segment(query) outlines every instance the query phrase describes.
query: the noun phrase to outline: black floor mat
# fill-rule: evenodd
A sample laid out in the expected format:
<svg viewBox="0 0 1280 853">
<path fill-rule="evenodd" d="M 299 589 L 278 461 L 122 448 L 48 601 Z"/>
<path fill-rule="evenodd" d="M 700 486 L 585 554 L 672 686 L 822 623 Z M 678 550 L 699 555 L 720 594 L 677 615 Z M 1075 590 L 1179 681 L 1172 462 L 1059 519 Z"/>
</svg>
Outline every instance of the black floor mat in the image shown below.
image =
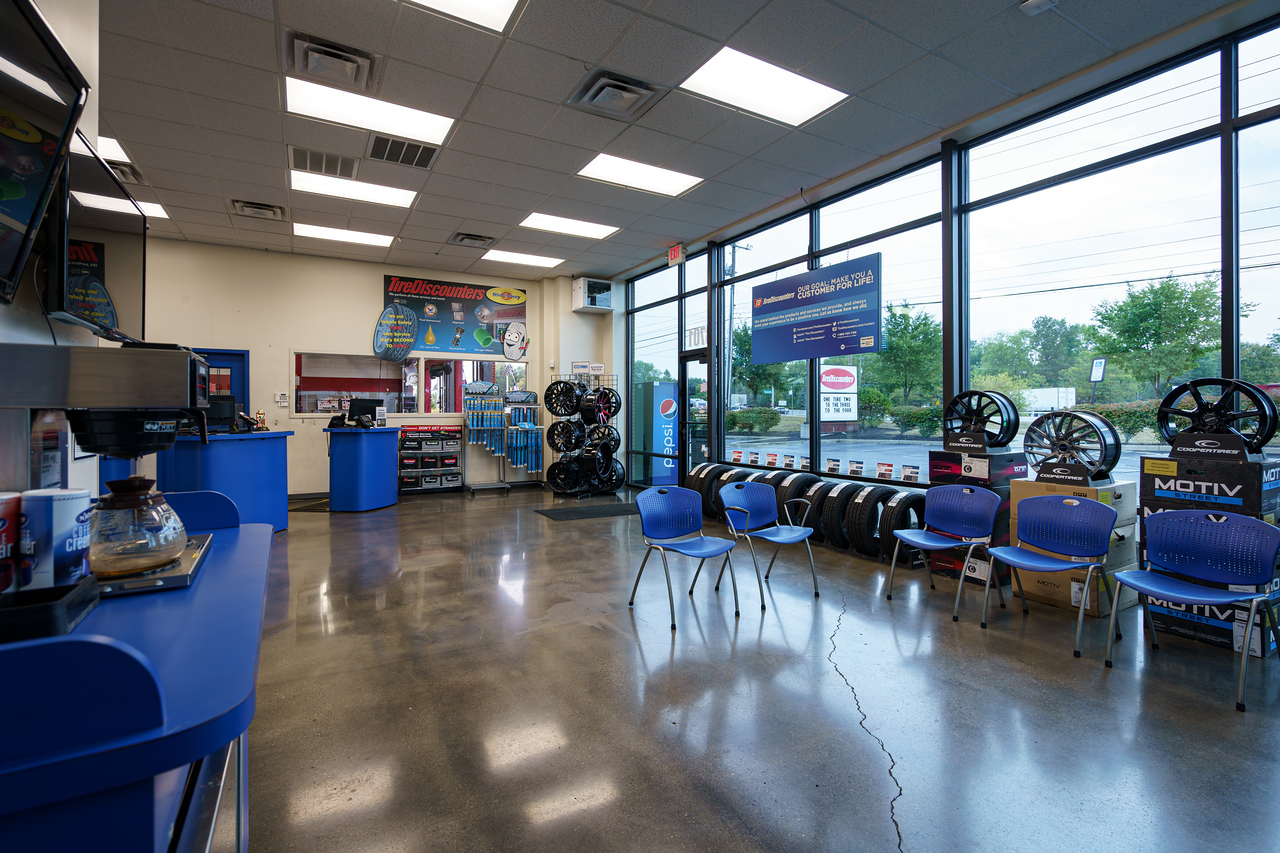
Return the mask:
<svg viewBox="0 0 1280 853">
<path fill-rule="evenodd" d="M 303 501 L 296 503 L 290 503 L 288 507 L 288 512 L 330 512 L 329 499 L 325 499 Z"/>
<path fill-rule="evenodd" d="M 637 514 L 636 505 L 629 503 L 596 504 L 589 504 L 549 509 L 537 509 L 536 512 L 556 521 L 562 521 L 614 517 L 626 515 Z"/>
</svg>

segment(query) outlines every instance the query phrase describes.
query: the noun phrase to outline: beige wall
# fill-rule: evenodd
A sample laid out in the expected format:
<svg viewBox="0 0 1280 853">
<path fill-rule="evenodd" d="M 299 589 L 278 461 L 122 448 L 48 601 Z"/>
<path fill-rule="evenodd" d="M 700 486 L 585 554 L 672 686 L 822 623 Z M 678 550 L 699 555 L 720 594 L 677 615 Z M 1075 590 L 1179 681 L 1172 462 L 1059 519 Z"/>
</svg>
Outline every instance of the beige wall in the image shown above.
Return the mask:
<svg viewBox="0 0 1280 853">
<path fill-rule="evenodd" d="M 621 315 L 577 315 L 570 312 L 570 279 L 562 277 L 533 282 L 254 250 L 152 238 L 147 243 L 146 339 L 175 342 L 189 347 L 250 350 L 250 410 L 266 410 L 269 428 L 296 432 L 289 442 L 289 491 L 293 494 L 324 492 L 328 490 L 328 462 L 323 429 L 329 418 L 293 416 L 290 408 L 278 408 L 272 396 L 283 391 L 293 397 L 293 352 L 371 354 L 373 329 L 383 306 L 383 275 L 391 274 L 422 276 L 485 286 L 509 285 L 528 291 L 529 387 L 540 392 L 569 359 L 606 361 L 611 372 L 623 365 L 614 352 Z M 462 415 L 392 415 L 389 423 L 461 423 Z M 492 479 L 483 448 L 471 448 L 474 480 Z"/>
</svg>

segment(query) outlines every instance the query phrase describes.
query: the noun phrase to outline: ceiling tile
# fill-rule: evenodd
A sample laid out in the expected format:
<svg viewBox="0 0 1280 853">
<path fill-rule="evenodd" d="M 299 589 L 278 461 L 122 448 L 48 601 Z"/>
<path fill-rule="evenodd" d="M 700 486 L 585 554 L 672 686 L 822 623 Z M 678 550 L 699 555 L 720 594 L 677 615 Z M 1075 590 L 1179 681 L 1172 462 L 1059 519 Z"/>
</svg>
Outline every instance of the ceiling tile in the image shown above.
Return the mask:
<svg viewBox="0 0 1280 853">
<path fill-rule="evenodd" d="M 401 225 L 405 223 L 410 212 L 408 209 L 363 202 L 352 202 L 351 215 L 353 220 L 370 220 Z"/>
<path fill-rule="evenodd" d="M 758 159 L 778 165 L 804 169 L 838 152 L 842 146 L 834 142 L 800 131 L 795 131 L 754 155 Z"/>
<path fill-rule="evenodd" d="M 430 196 L 441 196 L 457 199 L 466 199 L 485 202 L 491 201 L 494 190 L 494 185 L 487 183 L 444 174 L 433 174 L 427 184 L 426 191 Z"/>
<path fill-rule="evenodd" d="M 603 204 L 608 203 L 622 191 L 620 186 L 574 176 L 563 182 L 562 186 L 555 190 L 556 195 L 595 204 Z"/>
<path fill-rule="evenodd" d="M 944 128 L 959 124 L 1011 100 L 1015 97 L 1013 93 L 993 83 L 982 80 L 976 84 L 918 113 L 919 118 L 937 127 Z"/>
<path fill-rule="evenodd" d="M 642 127 L 631 126 L 603 150 L 611 155 L 653 165 L 661 164 L 674 157 L 690 145 L 688 140 L 662 133 Z"/>
<path fill-rule="evenodd" d="M 438 155 L 431 171 L 435 174 L 452 175 L 482 181 L 491 182 L 499 179 L 511 168 L 506 162 L 486 157 L 482 157 L 455 150 L 445 150 Z"/>
<path fill-rule="evenodd" d="M 99 34 L 99 70 L 100 74 L 147 82 L 172 80 L 176 79 L 177 67 L 172 58 L 172 50 L 166 46 L 133 38 L 110 32 L 104 29 Z"/>
<path fill-rule="evenodd" d="M 366 159 L 361 163 L 357 173 L 357 179 L 380 185 L 415 191 L 422 190 L 431 174 L 431 171 L 400 164 Z"/>
<path fill-rule="evenodd" d="M 660 164 L 664 167 L 688 174 L 700 176 L 705 178 L 714 176 L 742 160 L 742 155 L 698 143 L 693 143 L 676 155 Z"/>
<path fill-rule="evenodd" d="M 535 2 L 527 6 L 512 34 L 516 40 L 579 59 L 594 65 L 613 45 L 635 18 L 635 13 L 601 0 L 561 0 L 553 3 Z"/>
<path fill-rule="evenodd" d="M 762 192 L 752 191 L 739 199 L 726 203 L 725 207 L 743 214 L 754 214 L 766 210 L 772 206 L 785 200 L 785 197 Z"/>
<path fill-rule="evenodd" d="M 1114 10 L 1089 25 L 1089 29 L 1116 50 L 1124 50 L 1226 5 L 1224 0 L 1146 0 L 1130 6 L 1122 3 L 1111 4 Z M 1064 8 L 1063 13 L 1071 14 L 1070 8 Z"/>
<path fill-rule="evenodd" d="M 200 0 L 206 3 L 268 20 L 274 20 L 274 5 L 273 0 Z"/>
<path fill-rule="evenodd" d="M 738 218 L 738 214 L 727 209 L 690 201 L 680 198 L 658 209 L 655 215 L 667 217 L 706 228 L 716 228 L 721 227 Z"/>
<path fill-rule="evenodd" d="M 463 117 L 469 121 L 529 135 L 536 135 L 545 127 L 557 110 L 555 105 L 547 102 L 489 87 L 481 87 Z"/>
<path fill-rule="evenodd" d="M 891 154 L 937 133 L 938 129 L 930 125 L 912 118 L 904 118 L 895 124 L 886 126 L 874 133 L 857 141 L 857 147 L 881 156 Z M 924 157 L 937 151 L 936 143 L 932 148 L 920 151 L 919 156 Z"/>
<path fill-rule="evenodd" d="M 152 170 L 165 171 L 192 176 L 214 176 L 215 174 L 210 158 L 202 152 L 180 150 L 148 145 L 136 142 L 128 142 L 128 149 L 134 162 L 151 181 L 155 180 Z"/>
<path fill-rule="evenodd" d="M 471 258 L 454 257 L 450 257 L 443 254 L 432 260 L 431 268 L 449 272 L 463 272 L 468 270 L 471 266 L 473 262 Z"/>
<path fill-rule="evenodd" d="M 323 227 L 346 229 L 350 222 L 350 217 L 346 215 L 336 214 L 313 210 L 303 207 L 295 206 L 291 211 L 293 221 L 297 223 L 312 225 Z M 308 239 L 306 238 L 294 238 L 298 239 Z"/>
<path fill-rule="evenodd" d="M 606 222 L 600 217 L 601 206 L 584 201 L 556 196 L 547 196 L 535 208 L 536 212 L 544 213 L 550 215 L 622 227 L 630 223 L 614 221 Z M 635 214 L 628 214 L 634 218 Z"/>
<path fill-rule="evenodd" d="M 519 164 L 512 164 L 499 176 L 495 176 L 493 180 L 502 185 L 539 192 L 550 193 L 555 191 L 569 180 L 575 180 L 561 173 Z"/>
<path fill-rule="evenodd" d="M 398 60 L 391 60 L 386 63 L 384 75 L 379 91 L 379 98 L 389 102 L 453 118 L 461 116 L 476 88 L 475 83 Z"/>
<path fill-rule="evenodd" d="M 927 49 L 932 50 L 966 32 L 1005 8 L 1016 6 L 1019 0 L 969 0 L 963 3 L 939 3 L 934 0 L 901 0 L 873 16 L 875 23 Z"/>
<path fill-rule="evenodd" d="M 636 8 L 642 8 L 647 14 L 658 17 L 721 41 L 726 40 L 767 4 L 768 0 L 654 0 L 648 3 L 638 3 Z"/>
<path fill-rule="evenodd" d="M 468 80 L 478 81 L 483 77 L 502 41 L 500 36 L 441 17 L 411 3 L 402 3 L 399 17 L 388 51 L 389 56 Z"/>
<path fill-rule="evenodd" d="M 284 27 L 354 48 L 384 55 L 389 47 L 399 5 L 385 0 L 346 0 L 336 3 L 331 0 L 277 0 L 278 16 Z"/>
<path fill-rule="evenodd" d="M 608 206 L 628 211 L 645 214 L 652 212 L 670 201 L 670 197 L 625 188 L 621 188 L 608 202 Z"/>
<path fill-rule="evenodd" d="M 272 248 L 287 250 L 292 246 L 292 233 L 278 234 L 236 227 L 237 244 L 248 247 L 268 249 Z M 273 223 L 287 225 L 289 223 Z"/>
<path fill-rule="evenodd" d="M 597 116 L 567 107 L 562 107 L 542 130 L 540 137 L 598 151 L 614 139 L 628 127 L 625 123 Z"/>
<path fill-rule="evenodd" d="M 100 78 L 100 109 L 166 120 L 183 124 L 195 124 L 195 117 L 185 93 L 179 90 L 105 75 Z"/>
<path fill-rule="evenodd" d="M 168 44 L 172 47 L 218 57 L 222 59 L 274 71 L 279 67 L 274 23 L 191 0 L 164 0 L 154 5 Z"/>
<path fill-rule="evenodd" d="M 567 175 L 577 173 L 596 155 L 594 151 L 544 139 L 534 139 L 517 160 L 520 164 L 563 173 Z"/>
<path fill-rule="evenodd" d="M 708 181 L 682 195 L 680 200 L 728 208 L 730 203 L 742 198 L 748 194 L 749 190 L 717 181 Z"/>
<path fill-rule="evenodd" d="M 513 231 L 513 225 L 482 220 L 470 219 L 464 219 L 459 227 L 460 231 L 500 238 Z M 453 246 L 454 249 L 461 249 L 462 247 Z M 475 250 L 468 249 L 464 251 L 470 252 Z"/>
<path fill-rule="evenodd" d="M 866 23 L 799 71 L 804 75 L 848 94 L 856 94 L 923 56 L 926 51 L 885 30 Z"/>
<path fill-rule="evenodd" d="M 431 228 L 425 228 L 413 225 L 407 224 L 401 229 L 401 237 L 407 242 L 417 242 L 433 244 L 441 244 L 452 236 L 458 230 L 456 226 L 461 224 L 462 219 L 451 220 L 454 224 L 447 229 Z"/>
<path fill-rule="evenodd" d="M 474 219 L 508 225 L 515 225 L 527 215 L 527 211 L 518 211 L 476 201 L 424 194 L 417 204 L 417 210 L 448 215 L 460 216 L 467 219 Z"/>
<path fill-rule="evenodd" d="M 865 91 L 861 97 L 902 113 L 917 115 L 923 110 L 980 82 L 981 78 L 937 56 L 929 54 Z"/>
<path fill-rule="evenodd" d="M 401 237 L 396 242 L 393 246 L 394 251 L 399 252 L 414 252 L 414 253 L 435 255 L 443 245 L 443 239 L 436 241 L 426 241 Z"/>
<path fill-rule="evenodd" d="M 466 122 L 458 122 L 448 143 L 449 150 L 503 160 L 514 160 L 527 146 L 533 137 Z"/>
<path fill-rule="evenodd" d="M 292 234 L 292 222 L 265 220 L 232 214 L 231 219 L 234 227 L 242 233 L 247 232 L 254 234 L 253 239 L 263 240 L 267 242 L 275 242 L 274 238 L 285 236 L 284 244 L 288 244 L 288 239 Z M 273 239 L 267 240 L 268 236 Z"/>
<path fill-rule="evenodd" d="M 977 74 L 991 78 L 1010 66 L 1046 50 L 1071 36 L 1081 34 L 1077 28 L 1056 14 L 1029 16 L 1013 6 L 994 16 L 975 29 L 949 42 L 937 49 L 938 54 Z"/>
<path fill-rule="evenodd" d="M 201 126 L 216 130 L 241 134 L 261 139 L 283 142 L 282 115 L 279 111 L 271 111 L 192 94 L 190 98 L 198 121 Z"/>
<path fill-rule="evenodd" d="M 861 19 L 831 4 L 809 0 L 775 0 L 729 40 L 729 46 L 759 59 L 794 70 L 811 62 L 865 23 Z"/>
<path fill-rule="evenodd" d="M 129 147 L 137 143 L 147 143 L 173 149 L 198 151 L 203 149 L 204 132 L 195 126 L 104 110 L 103 114 L 110 122 L 119 140 Z"/>
<path fill-rule="evenodd" d="M 646 16 L 641 15 L 613 49 L 601 60 L 601 64 L 615 71 L 666 87 L 674 87 L 686 79 L 712 56 L 721 47 L 718 42 Z"/>
<path fill-rule="evenodd" d="M 289 203 L 288 192 L 282 188 L 266 187 L 259 185 L 228 180 L 221 180 L 222 195 L 226 198 L 247 200 L 265 204 L 271 204 L 288 207 Z"/>
<path fill-rule="evenodd" d="M 280 89 L 280 75 L 276 72 L 230 62 L 188 51 L 174 51 L 174 60 L 179 72 L 179 80 L 186 91 L 272 110 L 280 110 L 283 104 Z"/>
<path fill-rule="evenodd" d="M 506 41 L 485 81 L 486 85 L 556 103 L 565 103 L 590 68 L 581 61 L 515 41 Z"/>
<path fill-rule="evenodd" d="M 110 32 L 119 33 L 161 44 L 165 43 L 163 29 L 150 3 L 142 4 L 128 0 L 99 0 L 99 25 L 101 29 Z"/>
<path fill-rule="evenodd" d="M 403 219 L 397 222 L 391 222 L 380 219 L 360 218 L 353 215 L 348 226 L 351 230 L 377 234 L 396 234 L 403 223 Z"/>
<path fill-rule="evenodd" d="M 993 80 L 1019 94 L 1025 94 L 1107 58 L 1112 53 L 1095 39 L 1078 31 L 1073 35 L 1042 52 L 1013 65 L 992 76 Z"/>
<path fill-rule="evenodd" d="M 528 254 L 537 254 L 547 257 L 554 257 L 565 261 L 569 253 L 563 250 L 559 251 L 545 251 L 546 242 L 542 240 L 531 242 L 527 240 L 518 239 L 519 236 L 532 237 L 537 237 L 537 233 L 526 229 L 513 229 L 514 237 L 508 237 L 500 240 L 491 247 L 498 250 Z"/>
<path fill-rule="evenodd" d="M 300 215 L 307 214 L 321 214 L 333 217 L 339 217 L 344 223 L 350 220 L 353 204 L 351 200 L 300 192 L 291 192 L 292 206 L 293 212 Z"/>
<path fill-rule="evenodd" d="M 172 206 L 166 206 L 166 211 L 172 220 L 179 222 L 185 228 L 186 224 L 214 225 L 228 227 L 232 226 L 231 217 L 224 211 L 213 211 L 197 209 L 190 209 Z"/>
<path fill-rule="evenodd" d="M 786 167 L 753 159 L 747 159 L 717 176 L 717 180 L 726 183 L 733 184 L 748 189 L 762 189 L 766 185 L 777 181 L 790 174 L 792 170 Z"/>
<path fill-rule="evenodd" d="M 699 139 L 700 142 L 746 156 L 750 155 L 790 133 L 793 128 L 744 113 L 735 113 L 713 130 Z"/>
<path fill-rule="evenodd" d="M 898 115 L 882 106 L 857 98 L 851 98 L 832 111 L 805 125 L 804 132 L 844 144 L 856 144 L 858 140 L 865 137 L 880 127 L 884 127 L 899 120 Z"/>
<path fill-rule="evenodd" d="M 227 216 L 228 222 L 226 227 L 212 225 L 190 224 L 178 221 L 179 227 L 182 233 L 189 237 L 215 237 L 235 241 L 236 233 L 231 227 Z"/>
<path fill-rule="evenodd" d="M 225 211 L 226 207 L 225 201 L 221 194 L 221 189 L 213 179 L 200 178 L 214 183 L 212 189 L 215 194 L 210 194 L 172 189 L 156 186 L 155 192 L 160 201 L 166 208 L 171 205 L 196 209 L 201 209 L 213 211 Z"/>
<path fill-rule="evenodd" d="M 385 259 L 387 264 L 404 266 L 409 268 L 428 269 L 432 267 L 438 259 L 434 251 L 428 252 L 423 252 L 408 250 L 395 243 Z"/>
<path fill-rule="evenodd" d="M 369 144 L 370 132 L 306 118 L 300 116 L 284 114 L 284 135 L 287 142 L 296 146 L 323 152 L 355 157 L 363 157 Z"/>
<path fill-rule="evenodd" d="M 207 153 L 232 159 L 274 166 L 284 166 L 288 164 L 288 156 L 286 146 L 277 141 L 263 140 L 205 129 L 203 149 Z"/>
<path fill-rule="evenodd" d="M 458 229 L 462 221 L 461 217 L 442 215 L 423 209 L 420 203 L 409 215 L 406 228 L 412 227 L 445 231 L 452 233 Z M 406 229 L 405 236 L 413 236 Z M 415 237 L 419 239 L 432 239 L 429 237 Z"/>
<path fill-rule="evenodd" d="M 822 178 L 817 175 L 799 170 L 793 170 L 774 181 L 762 180 L 758 188 L 762 191 L 787 198 L 800 196 L 803 188 L 815 186 L 822 182 Z"/>
<path fill-rule="evenodd" d="M 853 148 L 842 147 L 837 153 L 806 168 L 828 180 L 842 176 L 876 159 L 876 155 Z"/>
<path fill-rule="evenodd" d="M 691 140 L 699 139 L 736 114 L 736 111 L 681 91 L 671 91 L 637 120 L 636 125 Z"/>
</svg>

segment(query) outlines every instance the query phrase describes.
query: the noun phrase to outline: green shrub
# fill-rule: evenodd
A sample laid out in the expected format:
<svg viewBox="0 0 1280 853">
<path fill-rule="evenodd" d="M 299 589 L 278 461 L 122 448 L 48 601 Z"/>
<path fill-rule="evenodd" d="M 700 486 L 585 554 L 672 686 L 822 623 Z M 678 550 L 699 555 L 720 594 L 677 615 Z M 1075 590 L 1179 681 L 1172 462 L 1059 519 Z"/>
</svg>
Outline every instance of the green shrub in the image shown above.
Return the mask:
<svg viewBox="0 0 1280 853">
<path fill-rule="evenodd" d="M 912 406 L 896 406 L 891 408 L 888 416 L 891 422 L 898 428 L 900 435 L 904 435 L 911 429 L 916 429 L 922 438 L 932 438 L 940 433 L 942 420 L 942 409 L 937 406 L 916 407 Z"/>
<path fill-rule="evenodd" d="M 782 417 L 775 409 L 764 407 L 756 407 L 743 410 L 727 412 L 725 418 L 726 430 L 731 432 L 744 431 L 749 434 L 762 433 L 769 431 L 778 425 Z"/>
<path fill-rule="evenodd" d="M 1159 402 L 1152 399 L 1132 402 L 1122 403 L 1095 404 L 1091 407 L 1077 407 L 1098 413 L 1113 424 L 1127 442 L 1147 428 L 1158 434 L 1157 414 Z"/>
<path fill-rule="evenodd" d="M 859 392 L 858 400 L 858 422 L 862 428 L 872 429 L 881 425 L 893 407 L 888 397 L 878 390 L 869 387 Z"/>
</svg>

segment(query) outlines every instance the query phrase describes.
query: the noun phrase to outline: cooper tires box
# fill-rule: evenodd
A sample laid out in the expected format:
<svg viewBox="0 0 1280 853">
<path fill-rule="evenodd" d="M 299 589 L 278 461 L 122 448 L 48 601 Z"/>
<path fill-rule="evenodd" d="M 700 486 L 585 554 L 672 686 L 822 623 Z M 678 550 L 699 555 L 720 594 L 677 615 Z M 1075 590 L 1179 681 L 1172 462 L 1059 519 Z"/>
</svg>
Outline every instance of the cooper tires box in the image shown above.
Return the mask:
<svg viewBox="0 0 1280 853">
<path fill-rule="evenodd" d="M 1144 504 L 1148 501 L 1185 501 L 1189 508 L 1215 509 L 1260 517 L 1269 513 L 1274 515 L 1280 507 L 1280 459 L 1261 462 L 1242 462 L 1154 457 L 1141 457 L 1140 494 Z"/>
<path fill-rule="evenodd" d="M 1011 527 L 1016 531 L 1017 503 L 1024 498 L 1045 495 L 1057 495 L 1092 499 L 1108 505 L 1117 511 L 1116 527 L 1121 528 L 1134 524 L 1137 518 L 1137 503 L 1138 489 L 1137 484 L 1131 481 L 1119 481 L 1106 486 L 1083 486 L 1026 480 L 1014 480 L 1011 485 Z"/>
<path fill-rule="evenodd" d="M 988 453 L 966 453 L 943 451 L 929 451 L 929 484 L 952 484 L 979 485 L 989 487 L 1008 486 L 1012 480 L 1026 477 L 1028 473 L 1026 454 L 1021 451 L 1003 451 Z"/>
</svg>

